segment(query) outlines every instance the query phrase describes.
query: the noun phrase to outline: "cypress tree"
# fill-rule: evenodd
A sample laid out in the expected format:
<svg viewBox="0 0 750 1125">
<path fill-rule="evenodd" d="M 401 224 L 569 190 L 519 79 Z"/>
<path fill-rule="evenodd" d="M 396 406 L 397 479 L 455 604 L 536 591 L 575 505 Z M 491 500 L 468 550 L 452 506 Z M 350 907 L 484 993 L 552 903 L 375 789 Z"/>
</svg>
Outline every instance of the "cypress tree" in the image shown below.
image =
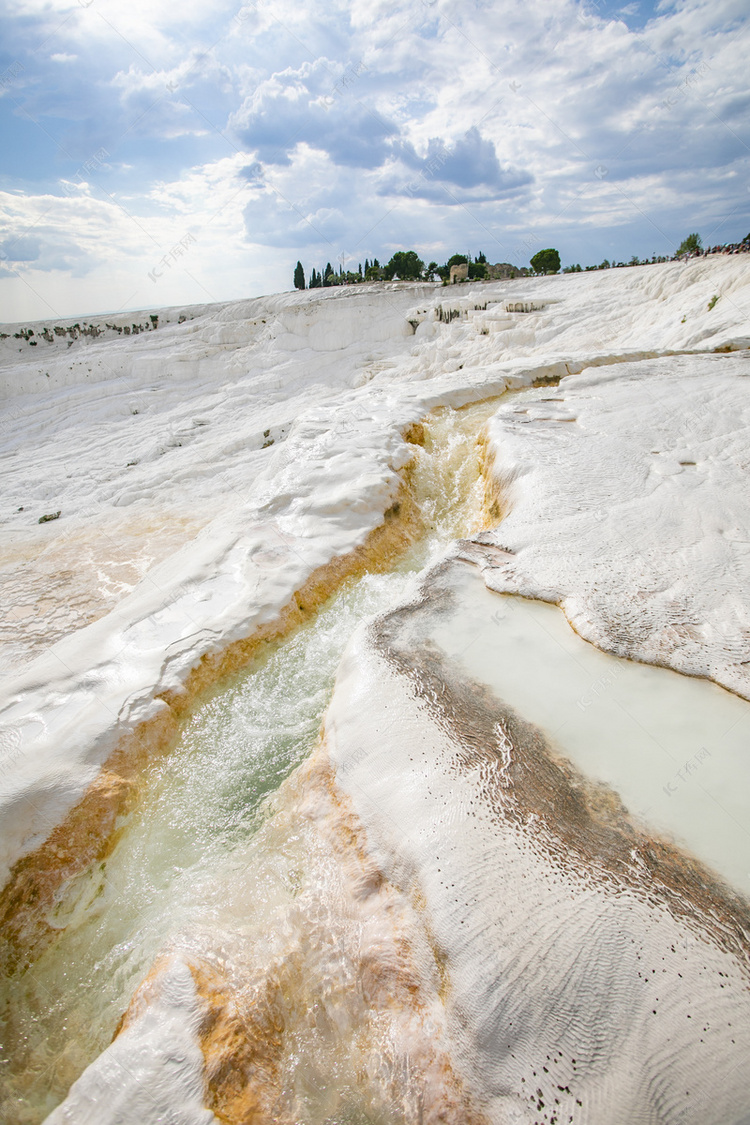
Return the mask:
<svg viewBox="0 0 750 1125">
<path fill-rule="evenodd" d="M 301 290 L 305 290 L 305 277 L 303 268 L 301 262 L 298 260 L 294 273 L 294 284 L 296 289 Z"/>
</svg>

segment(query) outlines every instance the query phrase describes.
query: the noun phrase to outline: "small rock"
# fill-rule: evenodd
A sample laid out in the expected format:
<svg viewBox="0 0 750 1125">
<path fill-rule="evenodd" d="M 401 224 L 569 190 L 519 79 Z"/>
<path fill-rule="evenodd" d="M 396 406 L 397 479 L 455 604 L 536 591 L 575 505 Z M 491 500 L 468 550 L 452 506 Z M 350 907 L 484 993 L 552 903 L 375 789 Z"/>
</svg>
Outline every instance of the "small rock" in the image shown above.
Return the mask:
<svg viewBox="0 0 750 1125">
<path fill-rule="evenodd" d="M 58 519 L 61 514 L 61 510 L 54 513 L 46 514 L 39 518 L 38 523 L 40 524 L 52 521 Z"/>
</svg>

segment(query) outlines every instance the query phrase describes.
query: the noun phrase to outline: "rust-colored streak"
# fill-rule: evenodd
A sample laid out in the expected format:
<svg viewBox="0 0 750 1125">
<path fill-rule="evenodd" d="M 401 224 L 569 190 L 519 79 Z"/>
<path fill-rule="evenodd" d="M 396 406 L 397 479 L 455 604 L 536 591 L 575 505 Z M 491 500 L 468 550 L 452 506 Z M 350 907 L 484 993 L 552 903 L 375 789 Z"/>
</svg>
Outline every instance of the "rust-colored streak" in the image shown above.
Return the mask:
<svg viewBox="0 0 750 1125">
<path fill-rule="evenodd" d="M 359 904 L 368 918 L 374 907 L 388 923 L 380 940 L 355 951 L 351 969 L 358 988 L 333 995 L 320 963 L 307 954 L 302 932 L 270 965 L 226 963 L 212 955 L 190 964 L 204 1013 L 198 1034 L 205 1061 L 206 1104 L 224 1125 L 291 1125 L 298 1120 L 293 1089 L 299 1042 L 309 1043 L 324 1022 L 326 1043 L 320 1071 L 310 1076 L 310 1086 L 332 1097 L 327 1072 L 335 1073 L 339 1057 L 355 1055 L 354 1079 L 357 1096 L 390 1123 L 394 1106 L 412 1106 L 397 1119 L 416 1125 L 488 1125 L 449 1058 L 446 1041 L 425 1030 L 424 1023 L 434 995 L 434 976 L 421 967 L 413 945 L 414 918 L 400 892 L 389 883 L 369 852 L 365 830 L 337 784 L 323 746 L 286 784 L 295 790 L 293 817 L 322 836 L 327 855 L 334 859 L 344 893 L 342 913 L 331 913 L 329 943 L 340 951 L 342 947 L 340 927 L 349 923 Z M 383 1039 L 394 1041 L 404 1042 L 408 1054 L 383 1078 Z M 340 1015 L 341 1030 L 317 1010 L 317 1000 L 325 994 Z M 381 1035 L 385 1025 L 394 1029 L 392 1035 Z"/>
<path fill-rule="evenodd" d="M 421 422 L 415 422 L 406 427 L 402 433 L 403 439 L 408 443 L 424 447 L 426 441 L 426 433 L 424 424 Z"/>
<path fill-rule="evenodd" d="M 484 485 L 482 505 L 483 528 L 492 528 L 498 525 L 508 514 L 510 507 L 508 500 L 508 487 L 511 482 L 502 479 L 495 466 L 495 459 L 486 425 L 480 432 L 477 442 L 479 450 L 480 470 Z"/>
<path fill-rule="evenodd" d="M 284 1025 L 281 1013 L 280 982 L 269 976 L 251 997 L 240 998 L 221 973 L 204 962 L 191 968 L 204 1013 L 199 1029 L 199 1038 L 205 1061 L 208 1106 L 221 1122 L 231 1125 L 263 1125 L 274 1122 L 280 1125 L 294 1125 L 293 1118 L 283 1108 L 281 1069 L 284 1044 Z"/>
</svg>

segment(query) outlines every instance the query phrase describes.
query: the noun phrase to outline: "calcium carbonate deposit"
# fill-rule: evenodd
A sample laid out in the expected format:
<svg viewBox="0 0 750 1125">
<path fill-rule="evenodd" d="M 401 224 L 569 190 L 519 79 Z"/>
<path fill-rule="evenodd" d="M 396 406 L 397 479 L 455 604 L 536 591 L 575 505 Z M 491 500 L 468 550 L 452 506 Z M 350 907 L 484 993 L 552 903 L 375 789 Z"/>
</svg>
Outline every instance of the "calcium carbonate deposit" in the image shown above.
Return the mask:
<svg viewBox="0 0 750 1125">
<path fill-rule="evenodd" d="M 598 272 L 457 286 L 382 284 L 274 295 L 250 301 L 4 328 L 0 348 L 3 620 L 0 635 L 0 910 L 3 964 L 1 1118 L 16 1125 L 155 1125 L 517 1123 L 521 1125 L 747 1125 L 750 1096 L 750 278 L 743 255 Z"/>
</svg>

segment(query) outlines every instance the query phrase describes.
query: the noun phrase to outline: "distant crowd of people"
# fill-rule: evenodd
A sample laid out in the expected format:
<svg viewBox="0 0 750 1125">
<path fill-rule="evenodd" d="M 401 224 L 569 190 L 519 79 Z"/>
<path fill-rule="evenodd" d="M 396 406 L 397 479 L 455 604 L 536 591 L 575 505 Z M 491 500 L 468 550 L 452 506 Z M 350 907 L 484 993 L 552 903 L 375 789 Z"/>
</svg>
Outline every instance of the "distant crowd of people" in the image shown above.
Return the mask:
<svg viewBox="0 0 750 1125">
<path fill-rule="evenodd" d="M 702 254 L 703 257 L 713 254 L 717 254 L 721 253 L 726 254 L 750 252 L 750 234 L 748 234 L 740 243 L 727 243 L 705 248 Z"/>
<path fill-rule="evenodd" d="M 733 254 L 750 252 L 750 233 L 741 242 L 733 243 L 726 243 L 690 251 L 676 256 L 680 260 L 686 261 L 694 258 L 705 257 L 716 254 Z M 665 259 L 655 259 L 658 260 L 667 260 Z"/>
</svg>

